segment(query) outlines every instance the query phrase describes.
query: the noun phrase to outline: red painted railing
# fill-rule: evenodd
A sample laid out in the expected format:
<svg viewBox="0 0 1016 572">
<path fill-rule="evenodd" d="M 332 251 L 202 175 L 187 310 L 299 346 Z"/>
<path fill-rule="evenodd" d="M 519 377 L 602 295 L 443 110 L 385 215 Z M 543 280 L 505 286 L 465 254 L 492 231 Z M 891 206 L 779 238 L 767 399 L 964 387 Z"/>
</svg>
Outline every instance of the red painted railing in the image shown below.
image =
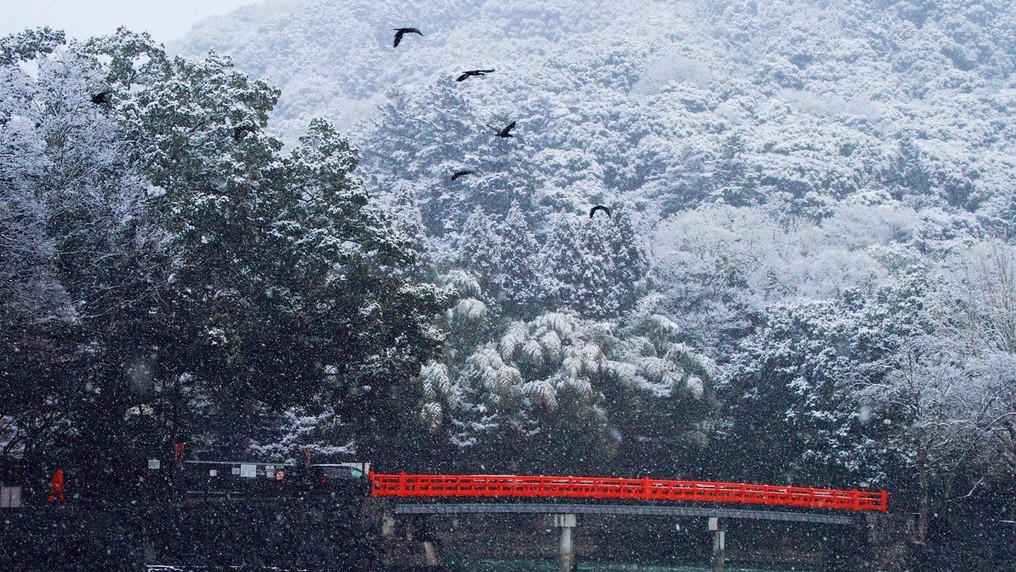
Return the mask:
<svg viewBox="0 0 1016 572">
<path fill-rule="evenodd" d="M 621 499 L 653 501 L 689 501 L 735 503 L 822 508 L 861 511 L 887 511 L 887 491 L 838 490 L 814 488 L 714 482 L 586 477 L 491 475 L 450 475 L 382 474 L 370 473 L 372 496 L 395 497 L 507 497 L 540 498 Z"/>
</svg>

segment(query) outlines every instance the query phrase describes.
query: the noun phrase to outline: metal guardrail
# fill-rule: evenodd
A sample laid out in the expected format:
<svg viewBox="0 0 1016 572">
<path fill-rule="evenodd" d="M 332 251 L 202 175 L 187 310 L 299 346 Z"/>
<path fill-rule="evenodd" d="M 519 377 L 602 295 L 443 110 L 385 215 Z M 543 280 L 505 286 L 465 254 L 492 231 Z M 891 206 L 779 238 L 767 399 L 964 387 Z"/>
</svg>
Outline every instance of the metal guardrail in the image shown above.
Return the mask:
<svg viewBox="0 0 1016 572">
<path fill-rule="evenodd" d="M 782 511 L 646 505 L 553 504 L 541 503 L 435 503 L 403 504 L 395 504 L 395 514 L 501 514 L 516 513 L 621 515 L 700 517 L 715 517 L 727 519 L 743 519 L 783 521 L 846 525 L 855 524 L 857 517 L 831 514 L 798 513 Z"/>
<path fill-rule="evenodd" d="M 842 490 L 754 484 L 671 480 L 557 476 L 388 474 L 370 473 L 371 495 L 381 497 L 462 498 L 475 497 L 498 498 L 545 498 L 620 499 L 650 501 L 679 501 L 733 503 L 863 511 L 887 511 L 887 491 Z"/>
</svg>

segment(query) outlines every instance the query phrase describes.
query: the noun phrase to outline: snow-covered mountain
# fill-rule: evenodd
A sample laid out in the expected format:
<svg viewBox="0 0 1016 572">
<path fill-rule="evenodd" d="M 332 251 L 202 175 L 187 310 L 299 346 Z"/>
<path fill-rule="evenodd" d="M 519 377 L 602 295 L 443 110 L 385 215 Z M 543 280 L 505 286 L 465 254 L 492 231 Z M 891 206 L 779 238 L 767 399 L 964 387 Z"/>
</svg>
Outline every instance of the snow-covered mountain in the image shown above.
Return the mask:
<svg viewBox="0 0 1016 572">
<path fill-rule="evenodd" d="M 1009 118 L 1016 100 L 1012 74 L 1016 52 L 1016 8 L 1004 1 L 901 2 L 858 0 L 839 2 L 788 0 L 771 2 L 678 0 L 646 2 L 548 0 L 537 2 L 395 2 L 271 1 L 198 24 L 177 49 L 193 56 L 210 49 L 233 56 L 241 69 L 283 88 L 274 128 L 292 139 L 312 116 L 325 116 L 347 130 L 364 117 L 379 117 L 376 108 L 402 101 L 404 115 L 354 132 L 354 141 L 363 146 L 366 171 L 387 183 L 410 179 L 419 186 L 442 161 L 469 162 L 473 146 L 464 144 L 455 119 L 486 136 L 484 124 L 517 118 L 519 156 L 538 199 L 569 207 L 622 197 L 651 200 L 664 214 L 706 202 L 749 204 L 783 197 L 811 215 L 827 215 L 831 202 L 862 193 L 948 204 L 1008 223 L 1016 213 L 1013 180 L 1016 132 Z M 393 27 L 416 26 L 424 32 L 392 48 Z M 459 71 L 495 67 L 490 77 L 453 82 Z M 400 144 L 415 157 L 403 160 L 393 147 Z M 390 141 L 391 149 L 365 142 Z"/>
</svg>

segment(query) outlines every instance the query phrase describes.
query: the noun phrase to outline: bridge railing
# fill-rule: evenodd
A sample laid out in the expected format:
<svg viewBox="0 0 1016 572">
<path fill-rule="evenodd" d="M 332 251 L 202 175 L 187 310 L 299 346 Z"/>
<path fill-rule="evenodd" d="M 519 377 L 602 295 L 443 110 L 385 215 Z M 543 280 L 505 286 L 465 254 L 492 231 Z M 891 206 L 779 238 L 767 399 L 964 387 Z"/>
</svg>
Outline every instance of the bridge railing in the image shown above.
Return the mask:
<svg viewBox="0 0 1016 572">
<path fill-rule="evenodd" d="M 887 511 L 887 491 L 836 490 L 831 489 L 735 483 L 669 480 L 555 476 L 388 474 L 370 473 L 372 496 L 441 498 L 446 497 L 485 497 L 619 499 L 654 501 L 689 501 L 791 506 L 862 511 Z"/>
</svg>

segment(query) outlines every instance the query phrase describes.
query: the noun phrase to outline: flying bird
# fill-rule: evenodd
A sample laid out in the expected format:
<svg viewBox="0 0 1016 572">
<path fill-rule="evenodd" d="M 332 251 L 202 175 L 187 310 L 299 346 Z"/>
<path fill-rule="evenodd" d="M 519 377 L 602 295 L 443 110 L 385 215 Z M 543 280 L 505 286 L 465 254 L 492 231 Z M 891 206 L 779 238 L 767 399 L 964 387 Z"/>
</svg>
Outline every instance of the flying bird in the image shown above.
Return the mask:
<svg viewBox="0 0 1016 572">
<path fill-rule="evenodd" d="M 595 205 L 590 211 L 589 216 L 591 220 L 597 211 L 601 210 L 606 213 L 609 219 L 611 217 L 611 213 L 608 207 L 601 205 Z"/>
<path fill-rule="evenodd" d="M 514 129 L 516 125 L 516 121 L 512 121 L 512 122 L 502 129 L 500 130 L 492 126 L 488 125 L 488 127 L 492 129 L 496 132 L 498 137 L 505 138 L 510 138 L 514 137 L 510 132 Z"/>
<path fill-rule="evenodd" d="M 93 104 L 100 105 L 108 106 L 112 104 L 112 90 L 107 90 L 94 95 L 89 99 Z"/>
<path fill-rule="evenodd" d="M 398 28 L 393 30 L 396 32 L 394 39 L 394 47 L 398 47 L 402 39 L 404 34 L 410 33 L 414 33 L 423 36 L 422 32 L 415 28 Z"/>
<path fill-rule="evenodd" d="M 464 176 L 469 175 L 476 174 L 476 172 L 472 170 L 460 170 L 454 172 L 451 177 L 452 182 L 453 181 Z"/>
<path fill-rule="evenodd" d="M 486 69 L 484 70 L 468 70 L 462 73 L 456 80 L 458 82 L 464 81 L 470 77 L 476 76 L 481 77 L 489 73 L 492 73 L 496 70 L 492 69 Z"/>
</svg>

